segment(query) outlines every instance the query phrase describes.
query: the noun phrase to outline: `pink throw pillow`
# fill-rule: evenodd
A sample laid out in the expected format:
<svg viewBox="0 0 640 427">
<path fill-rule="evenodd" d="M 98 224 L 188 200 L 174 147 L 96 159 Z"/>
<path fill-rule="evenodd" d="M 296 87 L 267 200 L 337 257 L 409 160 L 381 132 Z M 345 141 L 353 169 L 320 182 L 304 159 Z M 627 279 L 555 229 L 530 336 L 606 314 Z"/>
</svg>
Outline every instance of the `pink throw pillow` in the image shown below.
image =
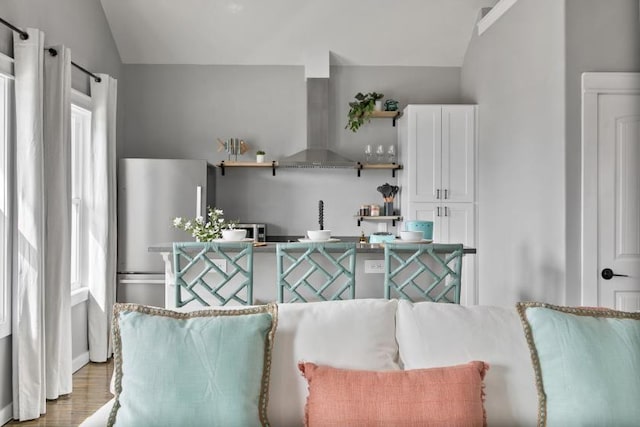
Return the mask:
<svg viewBox="0 0 640 427">
<path fill-rule="evenodd" d="M 396 427 L 407 426 L 421 427 L 434 426 L 486 426 L 486 418 L 483 402 L 483 379 L 489 367 L 485 362 L 474 361 L 467 364 L 447 367 L 401 371 L 365 371 L 340 369 L 308 363 L 299 363 L 298 367 L 308 382 L 309 392 L 305 409 L 305 426 L 310 427 L 348 426 L 355 427 L 392 426 Z"/>
</svg>

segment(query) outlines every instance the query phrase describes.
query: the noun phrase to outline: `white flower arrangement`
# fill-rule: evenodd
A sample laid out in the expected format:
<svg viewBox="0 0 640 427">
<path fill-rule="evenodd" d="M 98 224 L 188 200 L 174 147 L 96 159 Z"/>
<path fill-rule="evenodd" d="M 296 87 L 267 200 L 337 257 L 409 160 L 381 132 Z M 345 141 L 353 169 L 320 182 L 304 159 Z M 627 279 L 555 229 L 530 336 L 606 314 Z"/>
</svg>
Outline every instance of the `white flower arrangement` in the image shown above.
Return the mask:
<svg viewBox="0 0 640 427">
<path fill-rule="evenodd" d="M 203 216 L 198 216 L 194 219 L 190 219 L 186 220 L 180 217 L 173 218 L 173 227 L 189 232 L 199 242 L 207 242 L 222 238 L 222 230 L 235 228 L 237 221 L 231 221 L 227 222 L 223 217 L 224 213 L 222 209 L 208 207 L 208 211 L 206 220 Z"/>
</svg>

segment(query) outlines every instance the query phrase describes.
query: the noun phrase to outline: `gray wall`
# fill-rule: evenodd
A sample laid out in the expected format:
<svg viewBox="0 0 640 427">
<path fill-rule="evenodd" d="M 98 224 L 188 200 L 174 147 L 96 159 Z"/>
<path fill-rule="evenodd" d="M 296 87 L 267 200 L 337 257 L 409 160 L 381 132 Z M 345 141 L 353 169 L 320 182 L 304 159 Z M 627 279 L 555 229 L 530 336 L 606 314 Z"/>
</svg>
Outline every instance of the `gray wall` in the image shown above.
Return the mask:
<svg viewBox="0 0 640 427">
<path fill-rule="evenodd" d="M 565 293 L 565 262 L 564 61 L 564 4 L 555 0 L 520 0 L 480 37 L 475 32 L 466 54 L 461 76 L 463 101 L 479 104 L 479 181 L 478 185 L 479 221 L 478 261 L 479 265 L 479 300 L 481 304 L 510 305 L 520 300 L 538 300 L 561 303 Z"/>
<path fill-rule="evenodd" d="M 63 44 L 71 49 L 73 61 L 95 72 L 103 72 L 119 78 L 121 70 L 121 61 L 99 0 L 1 0 L 0 5 L 0 16 L 20 28 L 33 27 L 44 31 L 47 45 Z M 0 409 L 12 402 L 11 387 L 11 337 L 0 340 Z M 86 316 L 82 315 L 85 303 L 75 307 L 72 312 L 73 328 L 73 358 L 88 349 L 86 330 Z M 0 52 L 13 57 L 12 40 L 12 32 L 0 24 Z M 74 69 L 72 76 L 72 87 L 88 94 L 89 78 L 83 73 Z"/>
<path fill-rule="evenodd" d="M 580 234 L 581 190 L 581 73 L 586 72 L 640 72 L 640 17 L 638 0 L 566 0 L 566 136 L 567 254 L 567 304 L 576 305 L 580 303 L 580 285 L 581 281 L 580 264 L 581 239 Z"/>
<path fill-rule="evenodd" d="M 242 159 L 253 161 L 256 149 L 265 149 L 268 160 L 280 158 L 304 149 L 306 141 L 306 91 L 303 67 L 282 66 L 125 65 L 122 91 L 127 118 L 125 125 L 125 157 L 186 158 L 200 158 L 215 162 L 225 159 L 225 154 L 217 152 L 216 138 L 238 137 L 247 140 L 252 150 Z M 367 171 L 358 179 L 354 170 L 318 169 L 279 169 L 273 178 L 269 170 L 246 170 L 229 170 L 226 176 L 217 178 L 217 206 L 225 210 L 225 216 L 251 222 L 267 222 L 270 235 L 302 235 L 308 229 L 317 227 L 317 203 L 320 198 L 325 201 L 325 226 L 336 235 L 358 235 L 360 231 L 352 217 L 362 203 L 381 203 L 382 199 L 376 189 L 380 184 L 396 182 L 388 171 Z M 332 149 L 355 160 L 362 160 L 365 144 L 397 144 L 396 130 L 390 120 L 375 119 L 355 134 L 344 129 L 349 102 L 357 92 L 377 91 L 405 103 L 459 103 L 460 69 L 431 67 L 345 67 L 335 66 L 331 68 L 330 89 L 330 145 Z M 364 225 L 366 235 L 375 230 L 371 224 Z"/>
</svg>

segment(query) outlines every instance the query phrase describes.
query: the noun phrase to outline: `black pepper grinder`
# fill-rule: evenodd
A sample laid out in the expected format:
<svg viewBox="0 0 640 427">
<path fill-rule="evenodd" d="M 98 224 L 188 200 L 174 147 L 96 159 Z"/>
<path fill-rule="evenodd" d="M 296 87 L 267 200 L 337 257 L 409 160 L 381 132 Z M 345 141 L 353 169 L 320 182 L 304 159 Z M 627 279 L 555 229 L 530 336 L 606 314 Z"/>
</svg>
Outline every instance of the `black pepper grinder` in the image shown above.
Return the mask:
<svg viewBox="0 0 640 427">
<path fill-rule="evenodd" d="M 324 202 L 321 200 L 319 200 L 319 230 L 324 230 Z"/>
</svg>

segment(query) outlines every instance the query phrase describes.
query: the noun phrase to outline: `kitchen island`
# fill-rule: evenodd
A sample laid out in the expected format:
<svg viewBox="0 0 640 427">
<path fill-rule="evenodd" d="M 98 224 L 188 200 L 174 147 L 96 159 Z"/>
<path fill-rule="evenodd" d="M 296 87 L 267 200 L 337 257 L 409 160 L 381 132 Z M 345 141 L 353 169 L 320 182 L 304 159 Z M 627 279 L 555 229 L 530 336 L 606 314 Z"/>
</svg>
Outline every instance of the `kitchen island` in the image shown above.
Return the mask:
<svg viewBox="0 0 640 427">
<path fill-rule="evenodd" d="M 384 294 L 384 246 L 378 244 L 356 243 L 356 298 L 382 298 Z M 278 242 L 267 242 L 254 248 L 253 290 L 255 303 L 260 304 L 277 300 L 276 269 L 276 259 L 275 255 L 277 244 L 289 241 L 294 243 L 299 239 L 296 235 Z M 149 247 L 149 252 L 157 253 L 164 260 L 165 270 L 165 284 L 164 289 L 166 308 L 174 308 L 173 301 L 175 290 L 172 247 L 172 243 L 160 243 Z M 465 305 L 475 305 L 475 289 L 468 290 L 463 286 L 461 293 L 461 303 Z M 465 259 L 470 255 L 476 254 L 476 248 L 465 247 L 463 251 L 465 255 Z M 339 237 L 341 242 L 358 241 L 353 237 Z"/>
</svg>

